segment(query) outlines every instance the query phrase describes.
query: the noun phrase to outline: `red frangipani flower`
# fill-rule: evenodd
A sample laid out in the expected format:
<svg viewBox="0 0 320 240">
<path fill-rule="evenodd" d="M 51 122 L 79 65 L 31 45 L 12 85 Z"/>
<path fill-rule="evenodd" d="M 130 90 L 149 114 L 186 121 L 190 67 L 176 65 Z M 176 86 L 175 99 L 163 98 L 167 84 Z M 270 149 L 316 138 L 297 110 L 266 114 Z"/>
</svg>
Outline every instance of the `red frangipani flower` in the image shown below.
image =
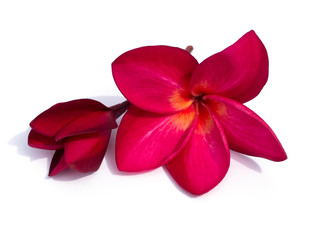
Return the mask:
<svg viewBox="0 0 320 240">
<path fill-rule="evenodd" d="M 146 171 L 165 165 L 169 172 L 181 187 L 193 194 L 202 194 L 214 188 L 224 177 L 228 171 L 230 159 L 230 149 L 246 154 L 265 158 L 275 161 L 281 161 L 287 158 L 286 154 L 279 141 L 269 126 L 256 114 L 242 104 L 257 96 L 267 81 L 268 75 L 268 59 L 267 52 L 263 44 L 254 31 L 250 31 L 231 46 L 198 64 L 197 60 L 188 52 L 182 49 L 166 46 L 153 46 L 143 47 L 126 52 L 116 59 L 112 65 L 113 75 L 116 83 L 122 93 L 132 104 L 123 118 L 118 131 L 116 143 L 116 160 L 119 170 L 131 172 Z"/>
<path fill-rule="evenodd" d="M 30 124 L 32 129 L 29 134 L 28 143 L 31 147 L 50 150 L 56 150 L 50 165 L 49 176 L 53 176 L 68 168 L 81 172 L 90 172 L 98 170 L 105 154 L 108 145 L 110 134 L 112 129 L 117 127 L 116 118 L 120 116 L 128 107 L 128 101 L 110 108 L 97 101 L 89 99 L 80 99 L 67 102 L 56 104 L 36 117 Z"/>
</svg>

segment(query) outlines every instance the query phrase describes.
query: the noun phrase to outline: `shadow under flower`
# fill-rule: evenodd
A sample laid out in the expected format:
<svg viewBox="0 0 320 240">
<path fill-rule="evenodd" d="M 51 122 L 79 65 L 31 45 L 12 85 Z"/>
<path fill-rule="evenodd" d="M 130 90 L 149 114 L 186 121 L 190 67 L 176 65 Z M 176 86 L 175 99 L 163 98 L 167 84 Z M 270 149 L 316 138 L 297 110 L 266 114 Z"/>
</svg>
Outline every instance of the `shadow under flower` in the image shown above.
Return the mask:
<svg viewBox="0 0 320 240">
<path fill-rule="evenodd" d="M 59 175 L 51 176 L 52 177 L 48 176 L 45 178 L 49 179 L 53 179 L 59 181 L 72 181 L 77 180 L 81 178 L 86 177 L 94 173 L 94 172 L 87 173 L 83 173 L 75 171 L 71 169 L 67 169 L 57 174 Z M 50 165 L 50 162 L 47 164 Z M 49 172 L 49 169 L 48 170 Z"/>
<path fill-rule="evenodd" d="M 164 166 L 162 167 L 165 173 L 169 179 L 176 189 L 182 193 L 183 194 L 191 198 L 197 198 L 201 196 L 202 195 L 196 195 L 192 194 L 181 187 L 173 178 L 166 167 Z"/>
<path fill-rule="evenodd" d="M 250 157 L 240 153 L 230 150 L 231 158 L 236 161 L 252 170 L 259 173 L 262 173 L 262 170 L 260 166 L 251 158 Z"/>
<path fill-rule="evenodd" d="M 50 150 L 45 150 L 32 148 L 27 144 L 28 140 L 28 135 L 30 130 L 25 130 L 25 131 L 18 134 L 9 140 L 8 144 L 16 147 L 17 151 L 18 154 L 22 156 L 29 157 L 31 162 L 32 161 L 45 158 L 52 160 L 50 159 L 53 157 L 54 151 Z"/>
<path fill-rule="evenodd" d="M 124 97 L 118 96 L 97 96 L 93 97 L 90 97 L 88 98 L 93 99 L 100 102 L 108 107 L 118 104 L 126 100 Z"/>
</svg>

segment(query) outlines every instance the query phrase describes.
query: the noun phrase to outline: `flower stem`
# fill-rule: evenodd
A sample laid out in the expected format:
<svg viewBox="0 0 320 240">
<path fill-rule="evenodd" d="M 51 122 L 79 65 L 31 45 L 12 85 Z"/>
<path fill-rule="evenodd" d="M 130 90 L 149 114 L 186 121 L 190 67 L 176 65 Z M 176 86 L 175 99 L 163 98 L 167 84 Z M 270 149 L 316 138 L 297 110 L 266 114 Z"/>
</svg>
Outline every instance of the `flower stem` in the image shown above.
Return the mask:
<svg viewBox="0 0 320 240">
<path fill-rule="evenodd" d="M 193 47 L 192 45 L 188 45 L 185 50 L 190 53 L 192 52 L 194 48 Z"/>
<path fill-rule="evenodd" d="M 112 111 L 114 115 L 115 119 L 116 119 L 121 116 L 124 112 L 126 112 L 130 105 L 131 105 L 129 101 L 125 101 L 121 103 L 110 107 L 110 108 Z"/>
</svg>

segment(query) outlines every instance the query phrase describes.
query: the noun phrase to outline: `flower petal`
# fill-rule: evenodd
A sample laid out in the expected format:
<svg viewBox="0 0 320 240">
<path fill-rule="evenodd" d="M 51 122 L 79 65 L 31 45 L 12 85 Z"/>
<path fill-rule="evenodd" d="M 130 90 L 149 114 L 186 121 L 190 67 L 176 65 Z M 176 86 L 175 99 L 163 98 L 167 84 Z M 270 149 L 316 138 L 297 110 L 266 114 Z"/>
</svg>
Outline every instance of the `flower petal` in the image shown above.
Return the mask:
<svg viewBox="0 0 320 240">
<path fill-rule="evenodd" d="M 217 120 L 209 113 L 208 109 L 201 105 L 200 106 L 200 116 L 194 133 L 184 148 L 179 154 L 166 164 L 167 169 L 172 176 L 181 187 L 193 194 L 199 195 L 207 192 L 216 186 L 224 177 L 228 171 L 230 160 L 230 152 L 222 129 Z"/>
<path fill-rule="evenodd" d="M 49 172 L 49 176 L 54 176 L 61 172 L 69 167 L 67 163 L 65 162 L 64 157 L 64 150 L 57 150 L 54 155 L 50 165 Z"/>
<path fill-rule="evenodd" d="M 111 111 L 98 111 L 94 112 L 91 112 L 77 118 L 66 125 L 61 131 L 57 133 L 56 138 L 56 140 L 60 140 L 66 137 L 85 133 L 106 131 L 117 127 L 118 126 L 114 117 Z"/>
<path fill-rule="evenodd" d="M 134 172 L 150 170 L 161 166 L 177 154 L 186 143 L 195 126 L 195 124 L 197 117 L 197 111 L 196 106 L 192 105 L 187 109 L 179 113 L 171 115 L 163 115 L 147 112 L 133 106 L 132 105 L 124 116 L 119 127 L 116 140 L 116 161 L 118 169 L 122 171 Z"/>
<path fill-rule="evenodd" d="M 193 71 L 198 64 L 195 58 L 185 50 L 173 47 L 165 46 L 149 46 L 135 49 L 127 52 L 118 57 L 112 64 L 112 68 L 113 76 L 118 87 L 123 94 L 131 103 L 144 110 L 159 113 L 172 113 L 189 107 L 192 103 L 192 98 L 188 90 L 190 77 Z"/>
<path fill-rule="evenodd" d="M 236 100 L 240 102 L 246 102 L 257 96 L 267 82 L 268 74 L 268 57 L 267 52 L 263 44 L 254 31 L 249 31 L 234 44 L 222 51 L 204 60 L 195 70 L 191 79 L 191 91 L 196 96 L 204 94 L 215 94 L 225 96 Z"/>
<path fill-rule="evenodd" d="M 70 168 L 80 172 L 90 172 L 98 170 L 104 157 L 108 144 L 110 136 L 111 130 L 105 132 L 89 133 L 81 135 L 77 135 L 66 139 L 65 142 L 65 152 L 64 154 L 66 163 L 70 166 Z"/>
<path fill-rule="evenodd" d="M 278 139 L 271 129 L 260 117 L 244 105 L 233 100 L 224 97 L 212 95 L 204 97 L 204 99 L 217 117 L 223 128 L 229 143 L 230 149 L 249 155 L 266 158 L 275 161 L 282 161 L 287 158 L 286 154 Z"/>
<path fill-rule="evenodd" d="M 50 150 L 55 150 L 63 148 L 63 144 L 62 141 L 56 141 L 53 137 L 45 136 L 39 133 L 32 129 L 29 134 L 28 137 L 28 145 L 32 147 L 41 149 Z"/>
<path fill-rule="evenodd" d="M 109 109 L 101 103 L 97 101 L 90 99 L 80 99 L 56 104 L 39 115 L 30 123 L 31 128 L 44 135 L 50 136 L 54 136 L 59 131 L 66 125 L 73 120 L 81 115 L 95 111 L 105 111 Z"/>
</svg>

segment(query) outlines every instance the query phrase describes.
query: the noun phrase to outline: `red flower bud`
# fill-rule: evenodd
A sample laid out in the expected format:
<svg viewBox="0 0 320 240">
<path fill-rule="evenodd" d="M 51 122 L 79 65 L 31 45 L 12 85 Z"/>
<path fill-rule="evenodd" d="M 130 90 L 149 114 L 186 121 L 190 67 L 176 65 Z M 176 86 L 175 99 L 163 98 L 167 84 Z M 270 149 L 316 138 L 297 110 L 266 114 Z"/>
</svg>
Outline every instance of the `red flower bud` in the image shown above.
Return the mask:
<svg viewBox="0 0 320 240">
<path fill-rule="evenodd" d="M 116 118 L 120 116 L 128 107 L 129 103 L 125 102 L 110 108 L 97 101 L 89 99 L 80 99 L 67 102 L 56 104 L 36 117 L 30 124 L 32 129 L 29 134 L 28 141 L 29 146 L 42 149 L 56 150 L 51 163 L 49 172 L 49 176 L 53 176 L 68 168 L 81 172 L 90 172 L 98 170 L 100 166 L 108 145 L 110 134 L 112 129 L 117 128 Z"/>
</svg>

